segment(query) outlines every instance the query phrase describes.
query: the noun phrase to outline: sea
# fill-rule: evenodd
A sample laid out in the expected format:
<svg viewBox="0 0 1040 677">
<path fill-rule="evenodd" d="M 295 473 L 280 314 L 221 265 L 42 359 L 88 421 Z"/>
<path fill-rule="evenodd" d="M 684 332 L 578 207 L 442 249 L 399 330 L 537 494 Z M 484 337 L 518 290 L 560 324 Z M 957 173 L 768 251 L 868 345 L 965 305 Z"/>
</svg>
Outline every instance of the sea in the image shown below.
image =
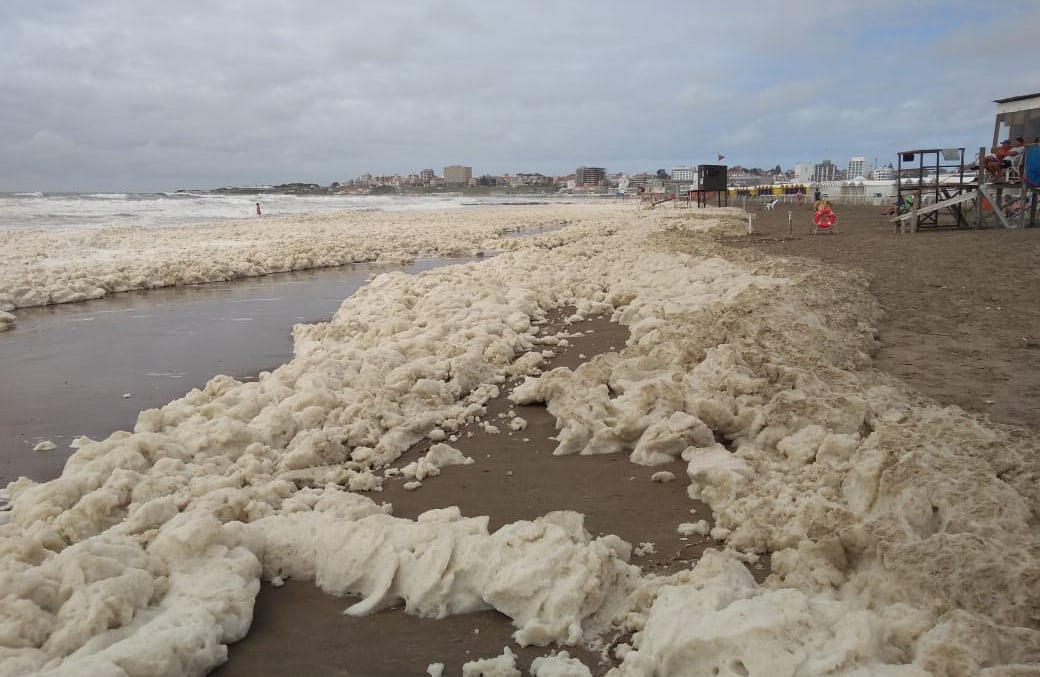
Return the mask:
<svg viewBox="0 0 1040 677">
<path fill-rule="evenodd" d="M 370 211 L 399 212 L 452 210 L 491 205 L 559 203 L 559 199 L 541 196 L 473 196 L 460 194 L 359 196 L 355 195 L 301 195 L 266 193 L 250 193 L 178 192 L 152 193 L 50 193 L 40 192 L 0 193 L 0 231 L 17 229 L 94 228 L 110 226 L 164 226 L 256 218 L 256 203 L 260 203 L 263 215 L 276 217 L 307 213 L 345 211 Z"/>
</svg>

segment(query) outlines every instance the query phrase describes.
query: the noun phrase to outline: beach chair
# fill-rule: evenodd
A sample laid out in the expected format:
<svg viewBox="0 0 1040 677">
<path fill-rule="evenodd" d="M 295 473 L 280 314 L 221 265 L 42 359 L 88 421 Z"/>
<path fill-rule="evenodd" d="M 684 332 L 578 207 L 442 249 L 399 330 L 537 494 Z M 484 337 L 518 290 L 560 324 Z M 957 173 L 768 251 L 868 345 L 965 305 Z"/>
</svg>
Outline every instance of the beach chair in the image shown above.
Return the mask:
<svg viewBox="0 0 1040 677">
<path fill-rule="evenodd" d="M 1021 167 L 1025 153 L 1018 153 L 1009 157 L 1010 164 L 1005 170 L 1004 182 L 1008 183 L 1019 183 L 1022 179 Z"/>
</svg>

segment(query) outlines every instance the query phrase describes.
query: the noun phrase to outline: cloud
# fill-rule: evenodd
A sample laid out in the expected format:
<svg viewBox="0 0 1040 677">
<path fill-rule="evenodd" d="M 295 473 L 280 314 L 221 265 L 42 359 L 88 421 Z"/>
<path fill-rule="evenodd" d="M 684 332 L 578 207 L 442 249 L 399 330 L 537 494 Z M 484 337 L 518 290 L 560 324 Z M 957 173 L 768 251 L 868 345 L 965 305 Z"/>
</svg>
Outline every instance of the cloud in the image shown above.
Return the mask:
<svg viewBox="0 0 1040 677">
<path fill-rule="evenodd" d="M 1031 26 L 1040 25 L 1040 4 L 1009 0 L 993 18 L 966 0 L 905 2 L 878 0 L 867 5 L 804 0 L 711 8 L 675 0 L 663 0 L 650 7 L 612 0 L 590 5 L 541 1 L 504 5 L 455 0 L 433 3 L 330 3 L 263 0 L 176 4 L 151 0 L 7 0 L 0 9 L 0 92 L 8 106 L 0 120 L 0 190 L 150 190 L 303 180 L 327 183 L 366 172 L 403 173 L 454 163 L 471 164 L 477 174 L 522 171 L 564 173 L 583 163 L 631 172 L 712 160 L 721 143 L 730 162 L 761 166 L 857 155 L 891 157 L 899 149 L 943 136 L 958 146 L 988 142 L 995 98 L 1033 91 L 1028 68 L 1014 69 Z"/>
</svg>

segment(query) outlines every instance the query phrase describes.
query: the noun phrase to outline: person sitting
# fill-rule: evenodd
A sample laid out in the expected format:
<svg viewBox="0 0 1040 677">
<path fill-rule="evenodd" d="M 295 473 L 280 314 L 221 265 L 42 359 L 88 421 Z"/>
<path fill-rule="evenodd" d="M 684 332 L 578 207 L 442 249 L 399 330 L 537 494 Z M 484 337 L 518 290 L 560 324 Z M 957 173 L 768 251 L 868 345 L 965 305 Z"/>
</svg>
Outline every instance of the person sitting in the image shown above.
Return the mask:
<svg viewBox="0 0 1040 677">
<path fill-rule="evenodd" d="M 1016 137 L 1014 145 L 1010 140 L 1003 140 L 998 147 L 994 148 L 992 154 L 986 156 L 984 164 L 991 181 L 999 180 L 1001 171 L 1016 165 L 1020 160 L 1019 156 L 1024 152 L 1024 142 L 1023 137 Z"/>
<path fill-rule="evenodd" d="M 1015 138 L 1014 142 L 1006 152 L 1002 161 L 1002 168 L 1007 169 L 1013 168 L 1017 170 L 1021 168 L 1025 152 L 1025 145 L 1024 138 L 1020 136 Z"/>
</svg>

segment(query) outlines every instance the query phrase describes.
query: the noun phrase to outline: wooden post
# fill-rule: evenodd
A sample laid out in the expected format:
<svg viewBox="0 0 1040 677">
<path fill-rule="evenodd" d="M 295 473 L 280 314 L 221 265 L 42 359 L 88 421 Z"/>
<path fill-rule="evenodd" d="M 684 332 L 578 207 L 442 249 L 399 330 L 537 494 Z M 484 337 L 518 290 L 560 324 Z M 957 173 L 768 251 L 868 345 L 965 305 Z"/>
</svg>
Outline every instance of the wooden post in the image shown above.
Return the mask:
<svg viewBox="0 0 1040 677">
<path fill-rule="evenodd" d="M 788 213 L 789 237 L 793 236 L 792 211 L 788 211 Z"/>
</svg>

